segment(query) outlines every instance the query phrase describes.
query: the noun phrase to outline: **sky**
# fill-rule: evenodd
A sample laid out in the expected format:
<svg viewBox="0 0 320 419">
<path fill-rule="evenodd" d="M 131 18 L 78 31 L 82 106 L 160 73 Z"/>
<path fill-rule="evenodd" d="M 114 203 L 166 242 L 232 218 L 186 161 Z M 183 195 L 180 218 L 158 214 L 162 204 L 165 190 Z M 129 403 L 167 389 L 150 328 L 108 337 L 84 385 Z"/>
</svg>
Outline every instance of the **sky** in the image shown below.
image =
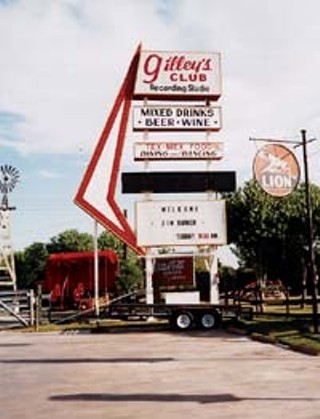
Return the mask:
<svg viewBox="0 0 320 419">
<path fill-rule="evenodd" d="M 12 239 L 15 250 L 22 250 L 34 242 L 46 242 L 66 229 L 75 228 L 82 232 L 93 232 L 93 220 L 74 204 L 73 200 L 136 48 L 142 42 L 142 49 L 160 51 L 204 51 L 221 53 L 223 93 L 218 103 L 222 108 L 223 129 L 213 137 L 225 143 L 224 159 L 214 165 L 215 170 L 236 170 L 238 186 L 251 179 L 253 158 L 260 144 L 249 138 L 270 138 L 301 141 L 301 129 L 307 129 L 307 137 L 317 139 L 308 146 L 310 176 L 313 182 L 320 184 L 319 162 L 320 156 L 320 27 L 319 23 L 320 3 L 316 0 L 202 0 L 0 0 L 0 165 L 9 164 L 20 170 L 20 180 L 9 197 L 9 203 L 17 208 L 12 213 Z M 124 152 L 122 170 L 140 171 L 141 167 L 134 163 L 128 152 Z M 137 196 L 126 197 L 124 205 L 131 208 Z M 302 151 L 298 147 L 295 152 L 300 162 Z M 133 136 L 128 132 L 128 144 Z"/>
</svg>

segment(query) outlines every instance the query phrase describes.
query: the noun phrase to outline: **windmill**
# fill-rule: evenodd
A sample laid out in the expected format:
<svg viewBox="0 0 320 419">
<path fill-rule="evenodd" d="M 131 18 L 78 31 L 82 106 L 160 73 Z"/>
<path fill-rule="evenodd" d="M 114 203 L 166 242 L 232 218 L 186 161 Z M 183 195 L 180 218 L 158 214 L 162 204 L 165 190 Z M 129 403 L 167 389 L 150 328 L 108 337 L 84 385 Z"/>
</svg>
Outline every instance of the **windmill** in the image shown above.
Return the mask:
<svg viewBox="0 0 320 419">
<path fill-rule="evenodd" d="M 14 292 L 16 289 L 16 276 L 14 260 L 14 254 L 11 242 L 11 235 L 10 212 L 16 208 L 14 207 L 9 207 L 8 194 L 13 191 L 19 179 L 19 173 L 17 169 L 10 165 L 5 164 L 5 165 L 0 166 L 0 192 L 2 196 L 0 208 L 0 288 L 5 287 L 13 287 Z"/>
</svg>

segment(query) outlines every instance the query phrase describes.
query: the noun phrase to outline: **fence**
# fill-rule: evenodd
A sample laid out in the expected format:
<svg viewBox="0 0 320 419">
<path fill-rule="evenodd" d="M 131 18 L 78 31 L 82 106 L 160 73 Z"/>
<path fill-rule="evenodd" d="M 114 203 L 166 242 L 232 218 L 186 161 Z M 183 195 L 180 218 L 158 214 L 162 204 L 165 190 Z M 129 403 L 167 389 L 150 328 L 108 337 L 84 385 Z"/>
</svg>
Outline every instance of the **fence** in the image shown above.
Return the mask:
<svg viewBox="0 0 320 419">
<path fill-rule="evenodd" d="M 0 323 L 3 325 L 8 327 L 17 325 L 21 325 L 26 327 L 35 325 L 36 315 L 36 299 L 33 290 L 26 290 L 12 291 L 7 290 L 5 291 L 0 291 Z"/>
</svg>

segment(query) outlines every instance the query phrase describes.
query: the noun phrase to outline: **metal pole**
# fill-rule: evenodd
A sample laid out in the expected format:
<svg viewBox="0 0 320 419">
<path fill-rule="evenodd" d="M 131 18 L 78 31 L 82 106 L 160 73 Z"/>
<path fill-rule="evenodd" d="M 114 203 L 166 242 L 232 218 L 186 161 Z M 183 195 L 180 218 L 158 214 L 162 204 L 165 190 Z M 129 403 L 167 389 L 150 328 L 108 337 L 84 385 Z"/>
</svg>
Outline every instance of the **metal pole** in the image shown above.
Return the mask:
<svg viewBox="0 0 320 419">
<path fill-rule="evenodd" d="M 152 277 L 153 273 L 153 259 L 149 249 L 147 249 L 146 254 L 145 260 L 146 272 L 146 302 L 151 305 L 154 304 L 154 294 Z"/>
<path fill-rule="evenodd" d="M 302 139 L 303 155 L 305 178 L 305 192 L 307 215 L 308 246 L 308 263 L 309 280 L 311 285 L 312 293 L 312 305 L 313 319 L 314 333 L 319 333 L 318 315 L 317 290 L 317 283 L 318 281 L 315 263 L 314 241 L 313 234 L 312 201 L 311 203 L 310 189 L 308 167 L 307 149 L 306 130 L 301 130 Z"/>
<path fill-rule="evenodd" d="M 96 317 L 99 317 L 99 265 L 98 244 L 98 223 L 95 219 L 94 222 L 94 301 L 95 313 Z"/>
</svg>

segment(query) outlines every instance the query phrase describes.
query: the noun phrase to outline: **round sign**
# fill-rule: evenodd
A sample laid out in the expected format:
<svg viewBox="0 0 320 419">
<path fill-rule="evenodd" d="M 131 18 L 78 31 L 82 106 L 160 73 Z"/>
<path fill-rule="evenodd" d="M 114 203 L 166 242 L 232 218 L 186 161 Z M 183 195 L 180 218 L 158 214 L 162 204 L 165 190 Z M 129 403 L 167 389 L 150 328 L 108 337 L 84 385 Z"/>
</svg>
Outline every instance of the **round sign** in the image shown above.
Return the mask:
<svg viewBox="0 0 320 419">
<path fill-rule="evenodd" d="M 254 159 L 253 168 L 254 176 L 256 180 L 265 192 L 273 196 L 282 197 L 289 195 L 298 184 L 300 176 L 300 171 L 299 164 L 294 154 L 289 149 L 282 145 L 278 144 L 268 144 L 259 149 Z"/>
</svg>

